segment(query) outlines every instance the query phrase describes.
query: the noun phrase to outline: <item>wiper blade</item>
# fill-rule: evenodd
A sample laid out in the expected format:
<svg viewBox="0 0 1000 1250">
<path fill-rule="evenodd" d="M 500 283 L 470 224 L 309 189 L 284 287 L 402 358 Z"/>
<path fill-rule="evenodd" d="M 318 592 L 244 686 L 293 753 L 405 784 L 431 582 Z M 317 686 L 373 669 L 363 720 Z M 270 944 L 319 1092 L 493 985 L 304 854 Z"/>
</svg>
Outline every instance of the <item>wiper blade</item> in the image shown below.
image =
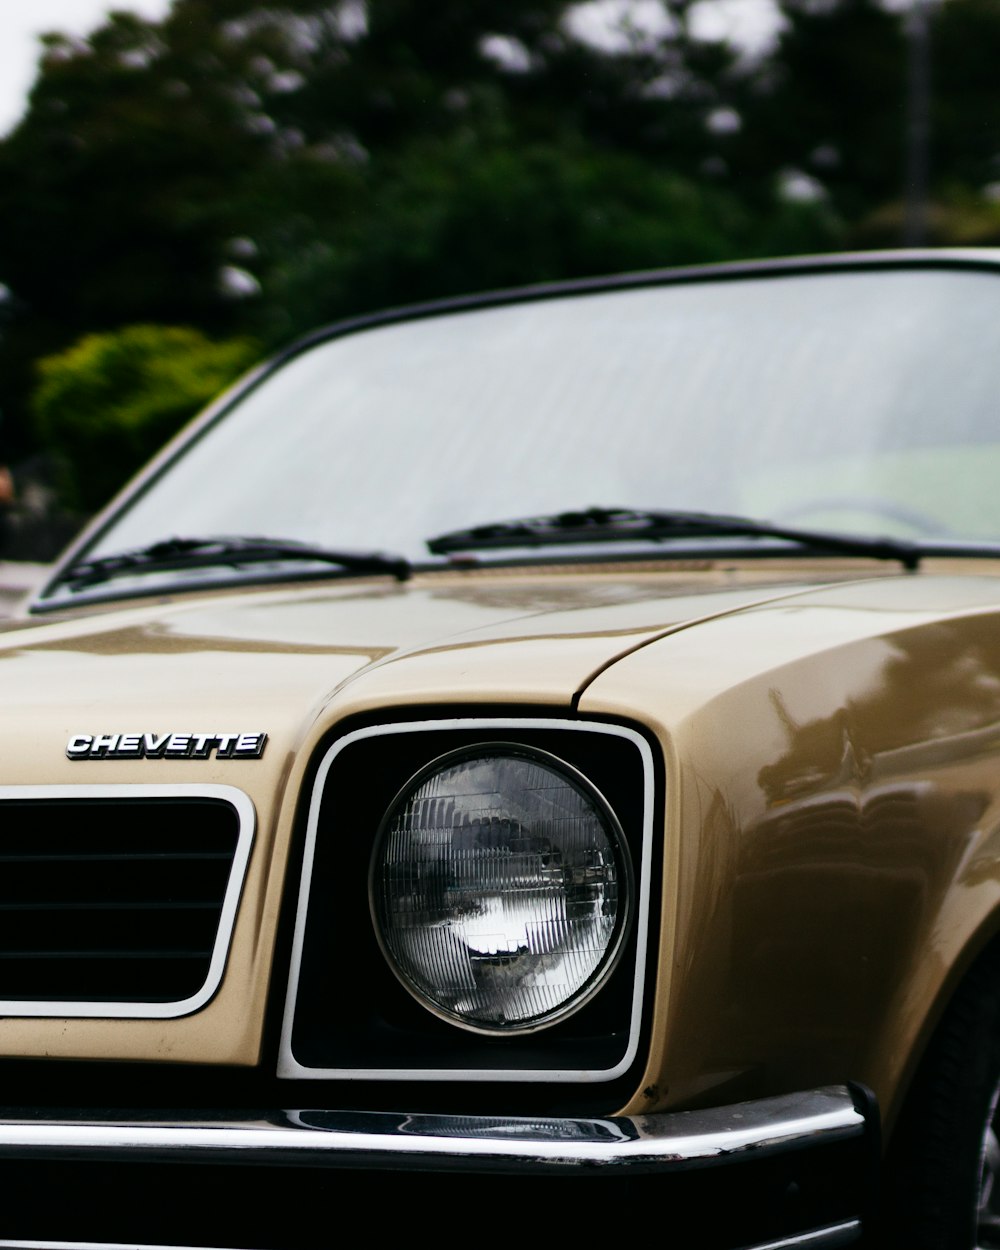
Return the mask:
<svg viewBox="0 0 1000 1250">
<path fill-rule="evenodd" d="M 547 546 L 704 537 L 768 537 L 786 540 L 812 549 L 900 561 L 908 570 L 918 567 L 923 551 L 919 546 L 902 539 L 839 534 L 790 527 L 761 520 L 703 512 L 592 507 L 586 509 L 493 523 L 451 532 L 431 539 L 426 544 L 433 554 L 518 547 Z"/>
<path fill-rule="evenodd" d="M 295 561 L 330 564 L 355 573 L 387 573 L 399 580 L 406 580 L 412 573 L 411 565 L 404 557 L 383 554 L 333 550 L 292 541 L 253 537 L 222 537 L 201 538 L 172 537 L 138 549 L 75 563 L 63 572 L 59 580 L 73 590 L 80 590 L 112 580 L 117 577 L 223 566 L 234 567 L 280 561 Z"/>
</svg>

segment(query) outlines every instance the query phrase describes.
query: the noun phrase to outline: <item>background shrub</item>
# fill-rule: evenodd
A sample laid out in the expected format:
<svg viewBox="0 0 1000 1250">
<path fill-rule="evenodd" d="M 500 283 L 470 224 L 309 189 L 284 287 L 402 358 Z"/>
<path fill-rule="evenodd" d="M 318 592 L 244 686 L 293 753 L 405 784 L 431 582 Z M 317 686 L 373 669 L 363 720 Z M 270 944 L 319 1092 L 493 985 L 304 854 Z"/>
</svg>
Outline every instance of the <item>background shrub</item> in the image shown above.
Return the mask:
<svg viewBox="0 0 1000 1250">
<path fill-rule="evenodd" d="M 194 328 L 154 325 L 131 325 L 112 332 L 86 335 L 65 351 L 38 361 L 38 381 L 32 404 L 38 440 L 58 456 L 63 499 L 71 506 L 86 512 L 99 508 L 186 421 L 257 359 L 260 347 L 249 337 L 213 341 Z"/>
</svg>

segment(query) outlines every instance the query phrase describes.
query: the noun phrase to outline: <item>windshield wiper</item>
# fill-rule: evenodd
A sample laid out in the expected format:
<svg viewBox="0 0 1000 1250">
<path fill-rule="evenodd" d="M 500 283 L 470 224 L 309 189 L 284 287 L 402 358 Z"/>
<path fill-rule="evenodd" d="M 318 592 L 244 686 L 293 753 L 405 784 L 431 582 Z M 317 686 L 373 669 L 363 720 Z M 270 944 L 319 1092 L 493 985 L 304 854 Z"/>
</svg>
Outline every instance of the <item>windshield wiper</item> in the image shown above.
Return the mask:
<svg viewBox="0 0 1000 1250">
<path fill-rule="evenodd" d="M 174 537 L 156 542 L 146 547 L 75 563 L 62 573 L 59 581 L 75 591 L 110 581 L 117 577 L 223 566 L 239 567 L 262 563 L 292 561 L 331 564 L 354 573 L 387 573 L 399 580 L 406 580 L 411 574 L 411 565 L 404 557 L 383 554 L 332 550 L 288 540 L 276 540 L 258 537 L 222 537 L 201 538 Z"/>
<path fill-rule="evenodd" d="M 585 509 L 481 525 L 428 539 L 427 546 L 434 555 L 494 549 L 705 537 L 768 537 L 786 540 L 811 549 L 898 561 L 909 570 L 917 568 L 923 553 L 920 547 L 905 540 L 886 537 L 870 537 L 813 531 L 747 518 L 701 512 L 591 507 Z"/>
</svg>

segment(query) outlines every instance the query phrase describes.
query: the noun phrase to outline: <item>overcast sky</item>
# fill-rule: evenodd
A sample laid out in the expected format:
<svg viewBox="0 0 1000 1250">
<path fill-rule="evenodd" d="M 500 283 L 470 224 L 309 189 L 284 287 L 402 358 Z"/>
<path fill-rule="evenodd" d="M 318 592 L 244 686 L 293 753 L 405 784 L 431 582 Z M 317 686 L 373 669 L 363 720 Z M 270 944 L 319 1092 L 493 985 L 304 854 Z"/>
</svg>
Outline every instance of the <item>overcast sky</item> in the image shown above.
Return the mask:
<svg viewBox="0 0 1000 1250">
<path fill-rule="evenodd" d="M 27 93 L 33 81 L 39 52 L 38 35 L 46 31 L 57 30 L 84 36 L 101 23 L 108 9 L 131 10 L 157 19 L 167 12 L 169 0 L 0 0 L 0 135 L 7 133 L 17 122 L 24 111 Z"/>
</svg>

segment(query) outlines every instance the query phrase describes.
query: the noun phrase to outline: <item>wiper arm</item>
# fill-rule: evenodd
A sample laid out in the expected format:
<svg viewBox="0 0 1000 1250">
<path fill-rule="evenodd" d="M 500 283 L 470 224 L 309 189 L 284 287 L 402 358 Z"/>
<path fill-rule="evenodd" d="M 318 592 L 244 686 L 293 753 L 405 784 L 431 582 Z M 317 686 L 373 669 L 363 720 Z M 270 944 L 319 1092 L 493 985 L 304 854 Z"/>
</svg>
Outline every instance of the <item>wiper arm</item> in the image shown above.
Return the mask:
<svg viewBox="0 0 1000 1250">
<path fill-rule="evenodd" d="M 278 561 L 295 561 L 331 564 L 356 573 L 387 573 L 399 580 L 406 580 L 412 573 L 411 564 L 403 557 L 383 554 L 332 550 L 292 541 L 253 537 L 223 537 L 202 538 L 174 537 L 157 542 L 147 547 L 75 563 L 61 575 L 60 581 L 74 590 L 80 590 L 124 576 L 212 567 L 222 565 L 235 567 Z"/>
<path fill-rule="evenodd" d="M 590 507 L 586 509 L 487 524 L 444 534 L 428 540 L 427 547 L 435 554 L 517 547 L 655 540 L 695 537 L 769 537 L 787 540 L 813 549 L 899 561 L 909 570 L 919 566 L 922 548 L 905 540 L 818 532 L 747 518 L 701 512 Z"/>
</svg>

